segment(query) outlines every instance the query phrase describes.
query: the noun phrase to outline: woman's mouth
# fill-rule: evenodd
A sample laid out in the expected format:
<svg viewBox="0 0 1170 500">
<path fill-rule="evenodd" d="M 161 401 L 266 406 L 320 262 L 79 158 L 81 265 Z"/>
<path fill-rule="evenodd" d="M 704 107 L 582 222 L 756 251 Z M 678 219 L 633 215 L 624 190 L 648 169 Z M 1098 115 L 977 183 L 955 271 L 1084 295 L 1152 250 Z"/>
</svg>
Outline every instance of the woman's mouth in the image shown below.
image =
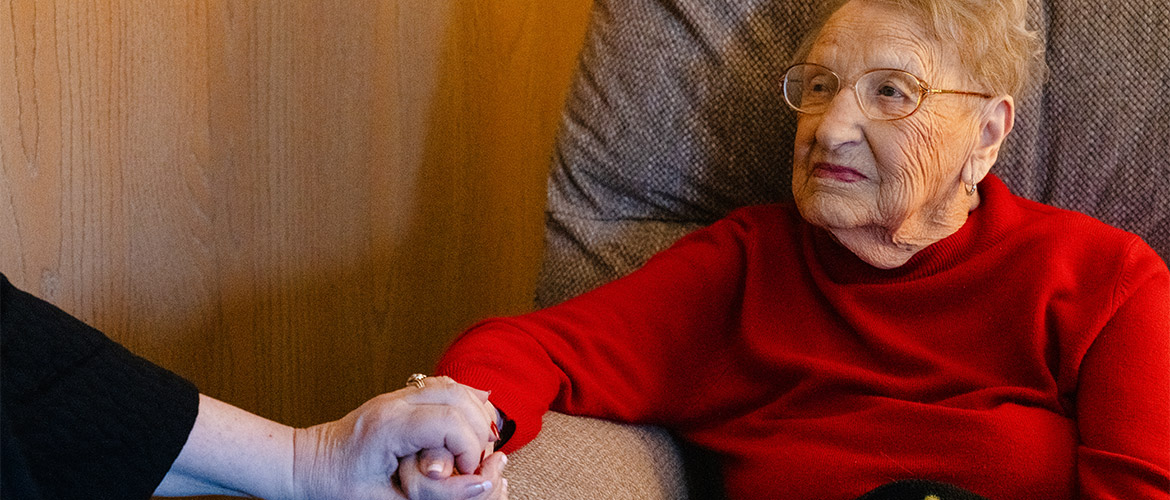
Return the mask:
<svg viewBox="0 0 1170 500">
<path fill-rule="evenodd" d="M 819 162 L 814 165 L 813 176 L 824 178 L 828 178 L 847 183 L 851 183 L 867 179 L 865 175 L 858 171 L 852 168 L 840 165 Z"/>
</svg>

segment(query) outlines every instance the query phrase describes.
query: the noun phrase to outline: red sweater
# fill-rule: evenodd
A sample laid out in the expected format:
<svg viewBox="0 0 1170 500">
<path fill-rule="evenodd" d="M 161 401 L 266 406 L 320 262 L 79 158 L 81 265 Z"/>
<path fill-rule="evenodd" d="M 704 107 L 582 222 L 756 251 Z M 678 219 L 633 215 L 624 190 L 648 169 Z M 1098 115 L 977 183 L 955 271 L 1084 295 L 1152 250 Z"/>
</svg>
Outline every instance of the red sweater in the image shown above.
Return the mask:
<svg viewBox="0 0 1170 500">
<path fill-rule="evenodd" d="M 719 457 L 730 498 L 845 500 L 896 479 L 923 478 L 955 484 L 995 500 L 1170 499 L 1170 273 L 1155 252 L 1137 237 L 1085 216 L 1017 198 L 996 178 L 981 183 L 982 204 L 957 233 L 921 251 L 899 269 L 878 271 L 835 243 L 827 233 L 804 222 L 791 205 L 746 208 L 684 238 L 633 274 L 557 306 L 519 317 L 485 321 L 465 333 L 443 357 L 437 371 L 492 393 L 492 399 L 518 426 L 505 452 L 523 445 L 536 435 L 546 410 L 663 426 Z"/>
</svg>

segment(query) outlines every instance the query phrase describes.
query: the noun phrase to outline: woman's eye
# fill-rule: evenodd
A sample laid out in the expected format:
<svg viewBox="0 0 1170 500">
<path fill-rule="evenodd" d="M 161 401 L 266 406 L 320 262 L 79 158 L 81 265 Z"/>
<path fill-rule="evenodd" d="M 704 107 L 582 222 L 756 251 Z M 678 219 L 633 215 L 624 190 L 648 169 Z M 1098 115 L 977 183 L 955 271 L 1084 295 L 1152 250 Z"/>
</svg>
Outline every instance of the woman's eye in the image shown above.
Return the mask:
<svg viewBox="0 0 1170 500">
<path fill-rule="evenodd" d="M 810 79 L 810 89 L 817 92 L 823 92 L 828 91 L 830 86 L 830 82 L 828 78 L 824 76 L 818 76 Z"/>
<path fill-rule="evenodd" d="M 881 85 L 877 90 L 877 94 L 882 97 L 900 98 L 906 96 L 903 92 L 894 86 L 892 85 Z"/>
</svg>

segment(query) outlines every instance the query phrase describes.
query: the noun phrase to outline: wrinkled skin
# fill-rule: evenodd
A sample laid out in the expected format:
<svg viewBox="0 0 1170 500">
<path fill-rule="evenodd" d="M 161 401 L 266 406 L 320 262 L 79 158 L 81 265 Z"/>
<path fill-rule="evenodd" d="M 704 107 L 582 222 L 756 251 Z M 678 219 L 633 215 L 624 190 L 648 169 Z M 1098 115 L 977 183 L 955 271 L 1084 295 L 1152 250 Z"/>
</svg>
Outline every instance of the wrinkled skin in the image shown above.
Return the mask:
<svg viewBox="0 0 1170 500">
<path fill-rule="evenodd" d="M 1000 145 L 1012 126 L 1014 104 L 1011 96 L 1003 95 L 989 99 L 973 96 L 951 95 L 929 95 L 915 114 L 895 121 L 874 121 L 863 115 L 851 85 L 862 73 L 875 68 L 896 68 L 914 74 L 936 88 L 980 91 L 959 65 L 958 57 L 929 35 L 916 19 L 873 1 L 852 0 L 835 13 L 822 29 L 805 61 L 824 65 L 843 77 L 842 88 L 826 112 L 820 115 L 799 114 L 794 155 L 793 193 L 802 216 L 811 223 L 826 229 L 842 244 L 871 265 L 885 269 L 901 266 L 920 250 L 956 232 L 980 202 L 978 194 L 968 195 L 964 185 L 980 182 L 995 162 Z M 842 166 L 859 173 L 846 179 L 826 173 L 826 166 Z"/>
</svg>

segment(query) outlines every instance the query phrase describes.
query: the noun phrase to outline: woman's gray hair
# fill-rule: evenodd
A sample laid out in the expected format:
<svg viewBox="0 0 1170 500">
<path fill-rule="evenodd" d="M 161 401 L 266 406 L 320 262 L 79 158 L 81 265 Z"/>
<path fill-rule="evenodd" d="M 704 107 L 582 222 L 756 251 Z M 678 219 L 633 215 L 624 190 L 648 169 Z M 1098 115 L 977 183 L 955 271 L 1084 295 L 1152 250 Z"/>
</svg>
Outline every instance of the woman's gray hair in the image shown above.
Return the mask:
<svg viewBox="0 0 1170 500">
<path fill-rule="evenodd" d="M 806 58 L 821 29 L 833 13 L 850 1 L 862 1 L 887 5 L 916 18 L 938 42 L 947 47 L 953 47 L 974 83 L 981 86 L 980 90 L 996 94 L 1007 94 L 1018 98 L 1038 89 L 1048 74 L 1044 56 L 1044 41 L 1040 32 L 1027 26 L 1028 0 L 826 0 L 823 4 L 817 21 L 794 55 L 794 62 L 801 62 Z"/>
</svg>

